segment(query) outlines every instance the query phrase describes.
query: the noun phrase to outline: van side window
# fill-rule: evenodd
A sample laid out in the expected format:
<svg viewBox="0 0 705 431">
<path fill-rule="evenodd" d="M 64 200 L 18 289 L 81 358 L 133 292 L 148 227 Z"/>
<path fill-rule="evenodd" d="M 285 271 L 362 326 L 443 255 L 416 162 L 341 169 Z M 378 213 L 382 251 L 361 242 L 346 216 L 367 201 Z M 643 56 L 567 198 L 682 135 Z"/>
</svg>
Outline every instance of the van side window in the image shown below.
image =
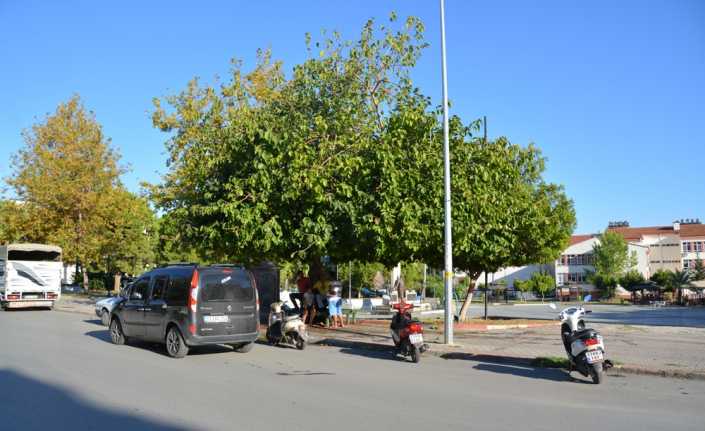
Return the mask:
<svg viewBox="0 0 705 431">
<path fill-rule="evenodd" d="M 168 304 L 174 306 L 183 306 L 187 305 L 187 300 L 190 278 L 187 278 L 181 275 L 174 275 L 170 277 L 167 290 L 166 289 L 165 299 Z"/>
<path fill-rule="evenodd" d="M 151 299 L 164 299 L 164 293 L 166 289 L 168 281 L 168 277 L 164 276 L 160 276 L 155 279 L 154 284 L 152 290 Z"/>
<path fill-rule="evenodd" d="M 129 299 L 132 300 L 141 300 L 145 299 L 148 292 L 150 278 L 148 277 L 139 280 L 135 283 L 131 291 Z"/>
</svg>

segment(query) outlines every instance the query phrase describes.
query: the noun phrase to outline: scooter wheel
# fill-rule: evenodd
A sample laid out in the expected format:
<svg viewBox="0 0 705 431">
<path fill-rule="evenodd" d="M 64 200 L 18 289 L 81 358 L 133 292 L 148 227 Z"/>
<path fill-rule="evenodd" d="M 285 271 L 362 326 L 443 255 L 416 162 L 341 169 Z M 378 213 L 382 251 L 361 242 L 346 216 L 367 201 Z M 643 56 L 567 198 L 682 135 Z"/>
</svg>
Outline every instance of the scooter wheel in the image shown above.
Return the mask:
<svg viewBox="0 0 705 431">
<path fill-rule="evenodd" d="M 300 336 L 298 336 L 296 342 L 296 348 L 299 350 L 304 350 L 306 346 L 306 341 Z"/>
<path fill-rule="evenodd" d="M 421 358 L 421 353 L 419 347 L 415 345 L 414 345 L 412 346 L 411 347 L 411 358 L 414 363 L 419 363 Z"/>
<path fill-rule="evenodd" d="M 590 373 L 592 380 L 594 384 L 600 384 L 604 381 L 605 375 L 602 363 L 594 363 L 590 368 Z"/>
</svg>

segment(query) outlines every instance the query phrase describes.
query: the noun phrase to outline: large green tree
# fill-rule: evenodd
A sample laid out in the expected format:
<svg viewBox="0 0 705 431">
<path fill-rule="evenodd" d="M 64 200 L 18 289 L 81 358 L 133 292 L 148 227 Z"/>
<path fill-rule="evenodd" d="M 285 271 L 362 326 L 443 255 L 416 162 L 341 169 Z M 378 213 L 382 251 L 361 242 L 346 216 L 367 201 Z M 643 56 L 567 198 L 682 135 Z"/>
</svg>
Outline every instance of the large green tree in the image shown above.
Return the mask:
<svg viewBox="0 0 705 431">
<path fill-rule="evenodd" d="M 416 96 L 408 76 L 423 46 L 421 22 L 410 17 L 395 29 L 375 26 L 372 20 L 365 25 L 358 41 L 346 42 L 337 35 L 317 44 L 308 40 L 309 59 L 293 68 L 290 78 L 285 76 L 280 62 L 273 61 L 268 52 L 261 52 L 256 68 L 246 73 L 237 61 L 228 80 L 218 86 L 203 86 L 195 79 L 178 95 L 155 100 L 154 125 L 168 133 L 169 169 L 160 185 L 151 189 L 154 199 L 180 227 L 180 241 L 214 258 L 254 261 L 266 258 L 282 261 L 294 259 L 311 262 L 313 272 L 320 271 L 320 256 L 327 255 L 339 262 L 352 260 L 375 261 L 377 250 L 373 226 L 381 222 L 376 200 L 385 190 L 379 188 L 375 156 L 390 127 L 390 112 Z"/>
<path fill-rule="evenodd" d="M 503 267 L 552 262 L 567 245 L 575 224 L 574 207 L 560 186 L 546 182 L 542 176 L 546 163 L 537 148 L 530 146 L 525 148 L 511 143 L 505 138 L 487 141 L 475 139 L 457 143 L 453 160 L 454 195 L 453 218 L 454 265 L 466 271 L 473 281 L 484 271 L 493 272 Z M 471 285 L 466 294 L 466 298 L 460 312 L 460 319 L 464 320 L 471 302 L 473 289 Z"/>
<path fill-rule="evenodd" d="M 368 21 L 357 40 L 348 43 L 336 36 L 317 44 L 309 42 L 309 58 L 286 76 L 281 63 L 272 60 L 270 53 L 261 51 L 257 67 L 246 73 L 237 61 L 228 80 L 216 88 L 192 80 L 181 94 L 155 100 L 154 125 L 168 133 L 169 169 L 161 184 L 151 189 L 156 202 L 180 226 L 179 237 L 184 244 L 221 259 L 289 261 L 293 259 L 309 262 L 315 279 L 321 256 L 328 255 L 336 262 L 378 262 L 390 269 L 399 262 L 424 262 L 439 268 L 443 261 L 443 180 L 442 135 L 438 109 L 412 83 L 409 76 L 424 46 L 422 23 L 411 17 L 399 26 L 393 16 L 389 28 Z M 484 143 L 473 137 L 477 122 L 465 124 L 457 116 L 451 119 L 454 206 L 453 212 L 456 266 L 473 274 L 500 267 L 553 260 L 564 246 L 575 224 L 573 208 L 560 187 L 543 181 L 544 161 L 536 148 L 515 146 L 503 138 Z"/>
</svg>

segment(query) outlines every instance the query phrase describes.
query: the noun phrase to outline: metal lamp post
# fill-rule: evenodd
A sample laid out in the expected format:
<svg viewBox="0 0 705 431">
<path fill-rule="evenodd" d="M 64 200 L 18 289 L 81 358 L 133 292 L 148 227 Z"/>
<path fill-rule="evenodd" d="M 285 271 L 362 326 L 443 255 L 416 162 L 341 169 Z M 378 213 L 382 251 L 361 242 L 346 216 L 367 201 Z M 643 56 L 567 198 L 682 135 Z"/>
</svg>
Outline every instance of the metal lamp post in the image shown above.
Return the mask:
<svg viewBox="0 0 705 431">
<path fill-rule="evenodd" d="M 444 184 L 445 188 L 444 199 L 445 225 L 445 243 L 444 250 L 445 258 L 444 281 L 445 292 L 444 333 L 444 344 L 453 344 L 453 322 L 454 318 L 452 310 L 453 293 L 452 295 L 453 281 L 452 250 L 451 211 L 450 162 L 449 135 L 448 108 L 447 83 L 446 56 L 445 25 L 445 13 L 444 0 L 440 0 L 441 32 L 442 70 L 443 106 L 444 158 Z"/>
</svg>

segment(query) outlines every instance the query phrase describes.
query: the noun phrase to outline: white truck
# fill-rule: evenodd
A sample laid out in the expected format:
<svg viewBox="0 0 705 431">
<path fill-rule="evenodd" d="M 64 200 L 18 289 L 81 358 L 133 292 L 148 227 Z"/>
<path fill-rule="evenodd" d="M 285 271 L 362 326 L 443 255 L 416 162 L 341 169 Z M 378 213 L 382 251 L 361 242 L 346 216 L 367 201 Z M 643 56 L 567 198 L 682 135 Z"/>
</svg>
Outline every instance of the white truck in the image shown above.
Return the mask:
<svg viewBox="0 0 705 431">
<path fill-rule="evenodd" d="M 56 301 L 60 298 L 61 291 L 62 261 L 62 249 L 58 246 L 38 244 L 9 244 L 0 246 L 0 304 L 3 309 L 16 308 L 45 307 L 51 309 Z"/>
</svg>

